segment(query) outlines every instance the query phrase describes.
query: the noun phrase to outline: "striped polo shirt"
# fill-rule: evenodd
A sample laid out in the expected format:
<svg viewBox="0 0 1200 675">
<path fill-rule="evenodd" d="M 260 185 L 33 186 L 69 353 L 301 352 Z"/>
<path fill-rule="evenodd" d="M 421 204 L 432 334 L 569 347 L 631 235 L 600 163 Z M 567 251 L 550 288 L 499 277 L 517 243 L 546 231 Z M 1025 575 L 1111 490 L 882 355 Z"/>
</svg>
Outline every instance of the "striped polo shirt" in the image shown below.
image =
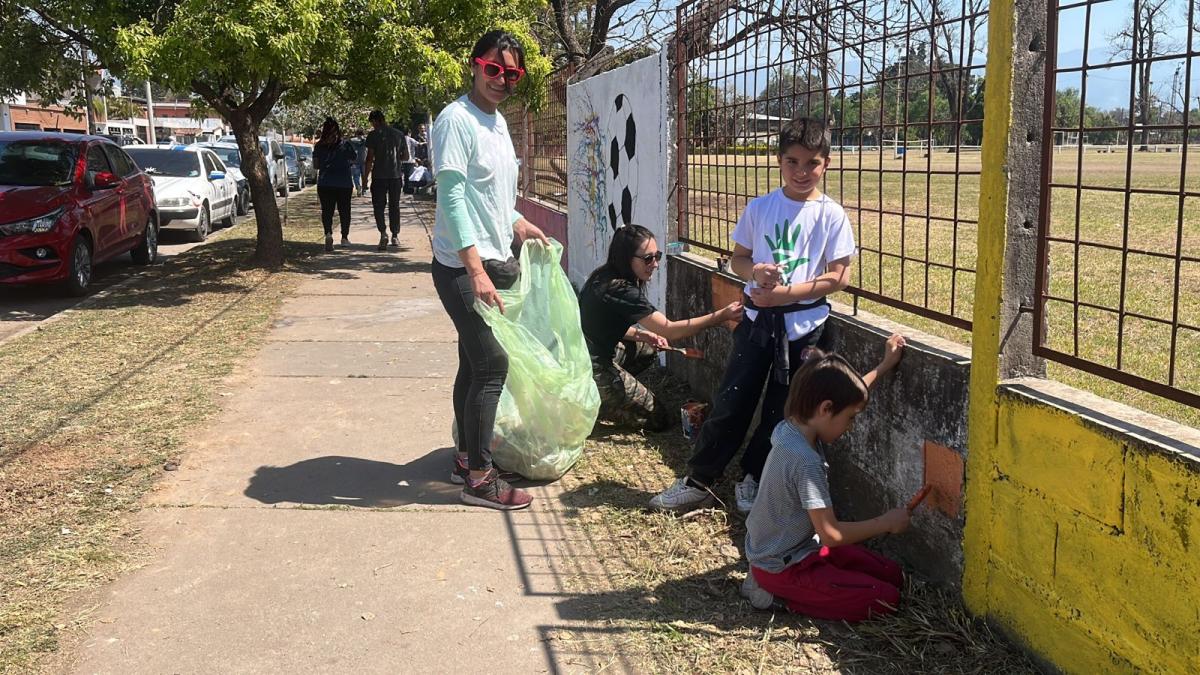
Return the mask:
<svg viewBox="0 0 1200 675">
<path fill-rule="evenodd" d="M 822 455 L 812 447 L 797 426 L 786 419 L 777 425 L 771 436 L 772 447 L 762 473 L 756 500 L 746 522 L 745 551 L 750 564 L 770 573 L 778 573 L 821 548 L 807 510 L 832 507 L 826 464 Z"/>
</svg>

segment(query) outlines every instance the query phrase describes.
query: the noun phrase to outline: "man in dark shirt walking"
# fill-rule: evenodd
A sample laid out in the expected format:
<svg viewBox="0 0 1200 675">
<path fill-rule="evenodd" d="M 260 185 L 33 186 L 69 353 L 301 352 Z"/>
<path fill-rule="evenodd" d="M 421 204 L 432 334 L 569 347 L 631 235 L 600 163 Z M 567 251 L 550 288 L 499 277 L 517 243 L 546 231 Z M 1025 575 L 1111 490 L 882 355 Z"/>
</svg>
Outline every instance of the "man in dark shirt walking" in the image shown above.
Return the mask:
<svg viewBox="0 0 1200 675">
<path fill-rule="evenodd" d="M 398 130 L 386 124 L 383 112 L 374 109 L 368 118 L 374 129 L 366 137 L 367 154 L 365 163 L 363 182 L 370 185 L 376 225 L 380 233 L 379 251 L 386 250 L 388 243 L 388 231 L 385 226 L 384 211 L 386 204 L 391 234 L 391 246 L 398 247 L 399 218 L 399 206 L 403 183 L 402 163 L 409 161 L 407 143 L 403 134 Z"/>
</svg>

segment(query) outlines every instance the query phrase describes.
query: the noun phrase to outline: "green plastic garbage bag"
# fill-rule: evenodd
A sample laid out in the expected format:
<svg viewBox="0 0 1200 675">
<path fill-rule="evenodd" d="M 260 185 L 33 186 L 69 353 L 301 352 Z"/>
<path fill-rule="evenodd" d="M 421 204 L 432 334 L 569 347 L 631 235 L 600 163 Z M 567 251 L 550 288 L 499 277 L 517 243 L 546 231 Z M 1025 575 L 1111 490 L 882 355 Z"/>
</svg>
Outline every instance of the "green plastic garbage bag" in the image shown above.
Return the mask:
<svg viewBox="0 0 1200 675">
<path fill-rule="evenodd" d="M 549 248 L 533 240 L 522 244 L 520 277 L 512 289 L 499 292 L 505 307 L 504 313 L 477 300 L 475 306 L 509 356 L 509 371 L 497 412 L 492 460 L 503 468 L 535 480 L 557 479 L 570 469 L 582 455 L 583 446 L 596 421 L 601 399 L 592 375 L 591 359 L 582 334 L 577 297 L 560 265 L 563 246 L 554 240 Z"/>
</svg>

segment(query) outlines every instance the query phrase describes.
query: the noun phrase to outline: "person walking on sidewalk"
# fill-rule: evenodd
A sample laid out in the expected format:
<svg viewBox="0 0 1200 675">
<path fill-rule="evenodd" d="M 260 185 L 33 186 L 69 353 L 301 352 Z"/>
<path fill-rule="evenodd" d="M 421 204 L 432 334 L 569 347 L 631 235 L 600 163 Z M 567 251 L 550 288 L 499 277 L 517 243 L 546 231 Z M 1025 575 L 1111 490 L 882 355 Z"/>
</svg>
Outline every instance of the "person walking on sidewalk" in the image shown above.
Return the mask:
<svg viewBox="0 0 1200 675">
<path fill-rule="evenodd" d="M 344 139 L 337 121 L 330 117 L 326 117 L 320 136 L 313 153 L 314 162 L 318 170 L 317 191 L 321 207 L 321 216 L 325 234 L 325 251 L 333 251 L 332 221 L 335 205 L 340 219 L 341 245 L 348 246 L 351 215 L 351 204 L 353 191 L 352 167 L 355 160 L 355 151 L 351 143 Z"/>
<path fill-rule="evenodd" d="M 404 135 L 396 128 L 387 124 L 382 112 L 378 109 L 371 112 L 368 118 L 374 129 L 366 136 L 367 155 L 366 155 L 363 182 L 370 185 L 376 225 L 380 233 L 379 251 L 386 250 L 389 243 L 388 232 L 384 219 L 384 212 L 386 206 L 391 235 L 390 244 L 394 247 L 398 247 L 400 197 L 403 185 L 402 163 L 408 161 L 408 150 Z"/>
<path fill-rule="evenodd" d="M 414 194 L 410 184 L 410 178 L 417 164 L 416 155 L 418 144 L 411 134 L 405 129 L 401 129 L 404 134 L 408 159 L 402 163 L 403 187 L 403 191 L 407 194 Z"/>
<path fill-rule="evenodd" d="M 532 496 L 502 480 L 492 462 L 490 449 L 498 403 L 508 372 L 508 357 L 490 328 L 473 308 L 477 301 L 505 309 L 497 290 L 512 287 L 520 270 L 512 254 L 512 242 L 533 239 L 549 245 L 543 232 L 516 212 L 517 160 L 505 119 L 498 109 L 524 75 L 524 49 L 513 35 L 497 29 L 482 36 L 471 51 L 472 86 L 469 92 L 442 109 L 433 127 L 434 170 L 440 183 L 435 214 L 432 273 L 435 288 L 458 333 L 459 365 L 453 391 L 457 451 L 451 481 L 464 486 L 460 497 L 463 503 L 503 510 L 521 509 L 530 505 Z"/>
<path fill-rule="evenodd" d="M 352 172 L 353 186 L 356 194 L 360 197 L 364 195 L 363 170 L 364 170 L 366 153 L 365 139 L 361 130 L 357 130 L 350 141 L 356 153 L 355 161 L 352 166 Z"/>
</svg>

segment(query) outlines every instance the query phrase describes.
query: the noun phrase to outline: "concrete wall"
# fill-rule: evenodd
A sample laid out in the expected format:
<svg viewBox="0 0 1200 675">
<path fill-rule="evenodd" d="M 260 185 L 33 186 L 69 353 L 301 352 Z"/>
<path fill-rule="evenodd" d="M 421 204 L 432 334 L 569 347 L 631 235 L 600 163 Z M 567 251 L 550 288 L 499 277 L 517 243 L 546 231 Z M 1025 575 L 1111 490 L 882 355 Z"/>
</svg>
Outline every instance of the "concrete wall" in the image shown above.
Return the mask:
<svg viewBox="0 0 1200 675">
<path fill-rule="evenodd" d="M 878 383 L 871 402 L 848 435 L 830 449 L 831 484 L 840 518 L 865 519 L 906 502 L 927 481 L 936 485 L 926 507 L 917 510 L 911 532 L 887 540 L 887 549 L 924 577 L 942 585 L 958 587 L 962 571 L 962 494 L 966 448 L 969 359 L 964 348 L 863 313 L 848 317 L 848 308 L 836 307 L 822 340 L 824 346 L 846 357 L 862 373 L 877 365 L 886 337 L 897 330 L 910 338 L 910 346 L 896 372 Z M 717 273 L 710 260 L 686 254 L 672 257 L 669 272 L 667 312 L 672 319 L 701 315 L 741 297 L 741 284 L 735 277 Z M 688 342 L 705 350 L 706 359 L 700 361 L 671 357 L 667 367 L 688 383 L 698 399 L 710 400 L 724 371 L 733 342 L 728 330 L 707 330 Z"/>
<path fill-rule="evenodd" d="M 1004 382 L 999 388 L 996 444 L 972 450 L 988 456 L 992 470 L 971 480 L 986 481 L 991 504 L 971 504 L 973 537 L 982 536 L 986 541 L 969 540 L 969 574 L 984 576 L 984 594 L 975 602 L 1017 639 L 1064 671 L 1083 673 L 1144 671 L 1167 673 L 1200 672 L 1200 596 L 1195 581 L 1200 574 L 1200 458 L 1197 433 L 1064 386 L 1030 378 Z M 1149 427 L 1129 421 L 1140 417 Z"/>
</svg>

